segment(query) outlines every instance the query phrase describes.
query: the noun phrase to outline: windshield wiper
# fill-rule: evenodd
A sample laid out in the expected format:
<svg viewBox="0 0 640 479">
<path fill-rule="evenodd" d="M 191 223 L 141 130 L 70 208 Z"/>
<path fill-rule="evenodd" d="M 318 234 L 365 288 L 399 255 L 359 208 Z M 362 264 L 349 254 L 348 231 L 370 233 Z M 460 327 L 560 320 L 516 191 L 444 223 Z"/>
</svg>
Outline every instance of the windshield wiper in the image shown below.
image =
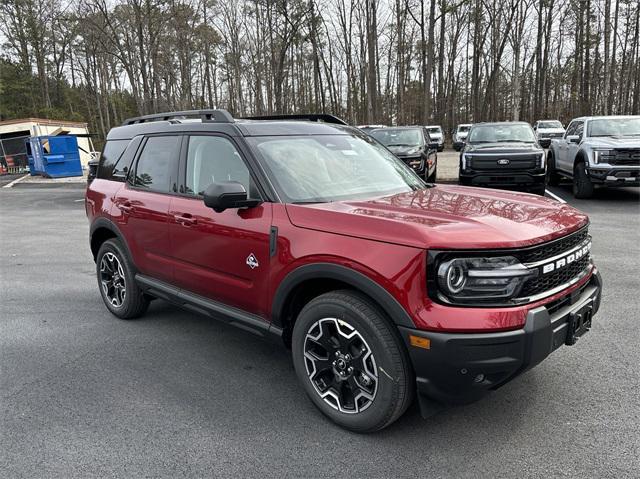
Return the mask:
<svg viewBox="0 0 640 479">
<path fill-rule="evenodd" d="M 311 200 L 303 200 L 299 201 L 295 201 L 290 203 L 295 205 L 302 204 L 315 204 L 326 203 L 330 203 L 331 201 Z"/>
<path fill-rule="evenodd" d="M 387 145 L 388 147 L 393 146 L 407 146 L 409 147 L 414 146 L 416 145 L 406 144 L 389 144 Z"/>
</svg>

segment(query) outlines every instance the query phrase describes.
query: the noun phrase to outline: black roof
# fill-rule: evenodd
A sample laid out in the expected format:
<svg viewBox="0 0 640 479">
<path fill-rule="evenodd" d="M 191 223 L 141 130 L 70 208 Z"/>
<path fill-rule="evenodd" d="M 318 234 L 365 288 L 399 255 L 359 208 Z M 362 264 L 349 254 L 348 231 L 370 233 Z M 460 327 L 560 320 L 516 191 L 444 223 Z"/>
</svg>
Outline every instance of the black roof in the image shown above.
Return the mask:
<svg viewBox="0 0 640 479">
<path fill-rule="evenodd" d="M 245 119 L 234 119 L 226 110 L 190 110 L 192 111 L 169 112 L 126 119 L 122 126 L 111 129 L 108 135 L 107 140 L 124 139 L 129 139 L 139 135 L 161 133 L 159 134 L 194 132 L 218 132 L 233 136 L 258 136 L 350 134 L 359 133 L 358 129 L 349 126 L 343 121 L 334 116 L 322 114 L 296 115 L 282 115 L 263 117 L 253 117 Z"/>
</svg>

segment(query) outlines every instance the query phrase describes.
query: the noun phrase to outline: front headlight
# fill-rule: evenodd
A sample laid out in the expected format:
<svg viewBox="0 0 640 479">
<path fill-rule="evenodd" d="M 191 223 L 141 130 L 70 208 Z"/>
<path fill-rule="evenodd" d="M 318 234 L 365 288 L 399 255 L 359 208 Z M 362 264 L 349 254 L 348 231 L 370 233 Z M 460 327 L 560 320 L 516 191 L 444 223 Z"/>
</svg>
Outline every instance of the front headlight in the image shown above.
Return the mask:
<svg viewBox="0 0 640 479">
<path fill-rule="evenodd" d="M 405 153 L 407 156 L 414 155 L 420 152 L 421 148 L 420 147 L 416 147 L 409 150 Z"/>
<path fill-rule="evenodd" d="M 545 168 L 546 160 L 545 153 L 543 152 L 544 153 L 540 153 L 538 161 L 539 168 L 543 169 Z"/>
<path fill-rule="evenodd" d="M 472 257 L 448 259 L 437 266 L 437 287 L 440 298 L 451 303 L 499 302 L 513 298 L 518 295 L 526 281 L 538 274 L 536 270 L 528 269 L 513 256 L 501 256 L 499 257 Z"/>
<path fill-rule="evenodd" d="M 594 164 L 603 163 L 607 163 L 609 160 L 612 153 L 611 150 L 605 149 L 597 149 L 593 151 L 593 160 Z"/>
</svg>

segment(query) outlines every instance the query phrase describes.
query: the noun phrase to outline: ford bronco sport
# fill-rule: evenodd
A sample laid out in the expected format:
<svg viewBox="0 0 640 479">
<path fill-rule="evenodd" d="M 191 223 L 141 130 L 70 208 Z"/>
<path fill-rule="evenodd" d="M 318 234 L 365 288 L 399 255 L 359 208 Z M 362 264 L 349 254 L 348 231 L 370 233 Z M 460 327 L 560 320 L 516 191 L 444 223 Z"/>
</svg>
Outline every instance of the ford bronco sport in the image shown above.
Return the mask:
<svg viewBox="0 0 640 479">
<path fill-rule="evenodd" d="M 312 402 L 328 417 L 345 428 L 362 432 L 379 430 L 397 420 L 417 394 L 424 414 L 432 414 L 444 404 L 464 404 L 478 399 L 536 365 L 563 344 L 573 345 L 590 327 L 601 298 L 601 279 L 591 259 L 587 216 L 569 206 L 538 196 L 460 186 L 426 184 L 415 172 L 369 136 L 329 115 L 236 120 L 223 109 L 160 114 L 130 119 L 110 131 L 96 172 L 92 172 L 86 193 L 86 210 L 90 224 L 90 247 L 96 262 L 98 288 L 108 310 L 122 320 L 141 316 L 155 297 L 280 341 L 291 349 L 296 374 Z"/>
</svg>

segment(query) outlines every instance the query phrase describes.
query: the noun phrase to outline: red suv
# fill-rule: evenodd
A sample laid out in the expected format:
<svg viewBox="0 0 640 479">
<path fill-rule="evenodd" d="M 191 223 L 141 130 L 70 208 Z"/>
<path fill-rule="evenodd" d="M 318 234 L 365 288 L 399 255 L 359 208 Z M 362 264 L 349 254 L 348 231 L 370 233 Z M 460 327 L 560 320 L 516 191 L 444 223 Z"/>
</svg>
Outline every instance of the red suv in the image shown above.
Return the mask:
<svg viewBox="0 0 640 479">
<path fill-rule="evenodd" d="M 451 185 L 429 184 L 374 139 L 329 115 L 316 115 L 235 120 L 224 110 L 167 113 L 131 119 L 110 131 L 100 162 L 91 176 L 86 195 L 86 209 L 90 224 L 90 246 L 96 261 L 99 290 L 109 311 L 124 320 L 142 315 L 153 298 L 164 299 L 192 311 L 215 317 L 263 336 L 281 339 L 290 350 L 300 382 L 315 405 L 337 424 L 356 431 L 376 431 L 392 423 L 407 409 L 417 391 L 423 414 L 431 414 L 443 405 L 472 402 L 539 363 L 562 344 L 574 344 L 590 327 L 601 298 L 601 279 L 591 259 L 587 217 L 572 207 L 533 195 Z"/>
</svg>

